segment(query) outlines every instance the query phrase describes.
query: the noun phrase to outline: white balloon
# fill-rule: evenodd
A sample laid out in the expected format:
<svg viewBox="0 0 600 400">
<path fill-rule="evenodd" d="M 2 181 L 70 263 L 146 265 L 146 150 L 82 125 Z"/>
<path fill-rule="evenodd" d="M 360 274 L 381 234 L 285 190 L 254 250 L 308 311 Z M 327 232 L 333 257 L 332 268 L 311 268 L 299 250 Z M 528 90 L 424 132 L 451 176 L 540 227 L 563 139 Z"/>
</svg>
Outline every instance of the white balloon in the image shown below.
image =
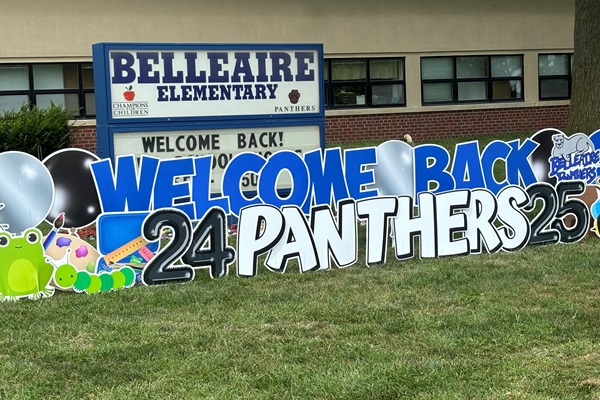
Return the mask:
<svg viewBox="0 0 600 400">
<path fill-rule="evenodd" d="M 51 208 L 54 196 L 54 183 L 50 173 L 41 161 L 26 153 L 15 151 L 0 153 L 0 203 L 4 205 L 0 210 L 0 226 L 12 233 L 20 233 L 28 228 L 37 226 L 46 216 Z"/>
<path fill-rule="evenodd" d="M 408 144 L 402 141 L 393 140 L 382 143 L 376 148 L 377 160 L 377 164 L 373 166 L 375 181 L 374 187 L 378 189 L 380 196 L 399 196 L 406 195 L 414 197 L 414 155 L 413 148 Z"/>
</svg>

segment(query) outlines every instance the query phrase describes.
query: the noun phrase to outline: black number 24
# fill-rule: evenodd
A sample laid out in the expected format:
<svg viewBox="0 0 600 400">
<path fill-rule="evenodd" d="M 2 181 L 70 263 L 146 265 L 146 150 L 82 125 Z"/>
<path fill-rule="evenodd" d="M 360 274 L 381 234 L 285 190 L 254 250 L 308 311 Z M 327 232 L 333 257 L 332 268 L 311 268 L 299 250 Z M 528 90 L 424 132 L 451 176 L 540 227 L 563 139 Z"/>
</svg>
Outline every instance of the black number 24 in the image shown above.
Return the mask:
<svg viewBox="0 0 600 400">
<path fill-rule="evenodd" d="M 228 274 L 228 266 L 235 260 L 235 250 L 227 245 L 226 232 L 226 214 L 221 208 L 211 208 L 198 223 L 192 232 L 192 223 L 186 214 L 176 209 L 157 209 L 147 216 L 142 226 L 142 234 L 147 241 L 153 242 L 161 239 L 164 227 L 171 230 L 171 239 L 146 265 L 142 273 L 142 282 L 147 285 L 151 285 L 174 281 L 189 281 L 193 279 L 195 269 L 209 267 L 211 278 L 222 277 Z M 181 264 L 175 264 L 177 260 L 181 260 Z"/>
</svg>

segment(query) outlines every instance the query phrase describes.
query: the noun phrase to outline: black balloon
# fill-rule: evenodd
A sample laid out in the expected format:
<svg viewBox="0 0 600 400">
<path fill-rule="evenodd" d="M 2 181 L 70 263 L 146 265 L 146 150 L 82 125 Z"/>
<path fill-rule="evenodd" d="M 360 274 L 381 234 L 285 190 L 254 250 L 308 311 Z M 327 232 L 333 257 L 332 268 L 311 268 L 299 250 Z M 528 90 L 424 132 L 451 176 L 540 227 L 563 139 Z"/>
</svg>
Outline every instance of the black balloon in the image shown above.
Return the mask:
<svg viewBox="0 0 600 400">
<path fill-rule="evenodd" d="M 97 156 L 87 151 L 73 148 L 59 151 L 52 154 L 43 161 L 54 181 L 55 189 L 54 202 L 46 219 L 51 225 L 61 212 L 65 213 L 63 227 L 68 228 L 80 228 L 92 224 L 102 210 L 90 166 L 92 162 L 99 160 Z"/>
<path fill-rule="evenodd" d="M 539 131 L 531 137 L 531 140 L 539 144 L 538 146 L 531 155 L 531 162 L 535 176 L 539 182 L 545 182 L 556 186 L 556 177 L 549 177 L 548 175 L 550 171 L 550 164 L 549 160 L 551 156 L 553 147 L 552 135 L 559 133 L 561 133 L 559 130 L 550 128 Z"/>
</svg>

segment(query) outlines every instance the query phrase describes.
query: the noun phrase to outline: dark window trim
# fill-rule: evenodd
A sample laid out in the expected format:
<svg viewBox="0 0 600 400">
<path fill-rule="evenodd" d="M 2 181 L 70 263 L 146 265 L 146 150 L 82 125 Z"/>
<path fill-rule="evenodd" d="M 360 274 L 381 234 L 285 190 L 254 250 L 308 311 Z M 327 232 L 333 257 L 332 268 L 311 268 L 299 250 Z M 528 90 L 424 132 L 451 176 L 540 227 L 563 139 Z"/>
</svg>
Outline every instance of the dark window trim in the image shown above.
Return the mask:
<svg viewBox="0 0 600 400">
<path fill-rule="evenodd" d="M 328 64 L 326 69 L 328 76 L 324 77 L 325 105 L 325 109 L 350 109 L 406 107 L 406 84 L 405 57 L 382 57 L 366 58 L 330 58 L 323 61 Z M 331 61 L 364 61 L 366 65 L 365 79 L 358 80 L 336 81 L 332 81 L 332 68 Z M 402 78 L 397 80 L 370 80 L 371 60 L 381 61 L 388 60 L 402 60 Z M 363 86 L 365 93 L 365 104 L 338 105 L 334 104 L 334 98 L 335 88 L 342 86 Z M 393 84 L 402 85 L 402 99 L 399 103 L 385 104 L 373 104 L 372 99 L 372 86 L 395 85 Z"/>
<path fill-rule="evenodd" d="M 0 91 L 0 96 L 21 95 L 27 95 L 30 106 L 37 105 L 37 95 L 60 94 L 76 94 L 78 99 L 79 108 L 73 116 L 74 119 L 78 119 L 95 118 L 95 114 L 86 115 L 86 107 L 85 94 L 94 93 L 94 88 L 83 88 L 83 65 L 91 65 L 91 62 L 48 62 L 46 63 L 39 62 L 35 63 L 12 63 L 0 64 L 2 66 L 27 66 L 28 74 L 29 89 Z M 34 65 L 47 65 L 50 64 L 72 64 L 77 66 L 78 80 L 78 88 L 60 89 L 40 89 L 36 90 L 34 87 L 34 80 L 33 71 Z"/>
<path fill-rule="evenodd" d="M 525 98 L 524 89 L 524 81 L 525 81 L 523 64 L 524 60 L 523 54 L 490 54 L 486 55 L 462 55 L 442 56 L 420 57 L 421 95 L 421 102 L 422 106 L 429 106 L 455 104 L 473 104 L 492 103 L 515 102 L 523 102 Z M 479 78 L 457 78 L 457 58 L 462 57 L 483 57 L 487 58 L 487 77 Z M 453 77 L 441 79 L 423 79 L 423 59 L 433 59 L 434 58 L 451 58 L 453 63 Z M 520 77 L 492 77 L 492 65 L 491 61 L 492 57 L 516 57 L 521 57 L 521 66 L 522 72 Z M 448 101 L 432 101 L 426 102 L 424 99 L 424 85 L 428 83 L 450 83 L 452 86 L 452 100 Z M 493 99 L 493 82 L 513 81 L 517 80 L 521 82 L 521 98 L 517 99 L 512 98 L 506 99 Z M 486 82 L 486 99 L 462 100 L 458 100 L 458 84 L 464 82 Z"/>
<path fill-rule="evenodd" d="M 572 61 L 573 53 L 538 53 L 538 99 L 541 101 L 564 100 L 570 100 L 572 93 Z M 540 75 L 539 70 L 539 61 L 541 56 L 547 56 L 550 55 L 568 55 L 568 61 L 567 65 L 568 75 Z M 556 80 L 558 79 L 566 79 L 568 82 L 568 94 L 566 97 L 562 96 L 554 96 L 542 97 L 542 81 L 547 80 Z"/>
</svg>

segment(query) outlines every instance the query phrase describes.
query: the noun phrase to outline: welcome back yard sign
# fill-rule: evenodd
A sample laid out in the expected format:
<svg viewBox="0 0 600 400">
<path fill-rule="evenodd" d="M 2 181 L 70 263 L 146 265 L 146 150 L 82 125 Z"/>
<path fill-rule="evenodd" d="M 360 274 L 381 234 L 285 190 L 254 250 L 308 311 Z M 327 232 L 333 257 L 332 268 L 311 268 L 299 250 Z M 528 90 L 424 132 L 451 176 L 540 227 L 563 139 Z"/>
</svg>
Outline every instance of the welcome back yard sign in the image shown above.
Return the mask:
<svg viewBox="0 0 600 400">
<path fill-rule="evenodd" d="M 322 45 L 234 45 L 98 44 L 93 47 L 98 115 L 98 155 L 79 149 L 65 149 L 40 160 L 21 152 L 0 153 L 0 291 L 0 300 L 49 298 L 59 289 L 91 294 L 141 285 L 191 281 L 203 269 L 214 279 L 234 274 L 250 278 L 263 271 L 285 273 L 293 259 L 301 273 L 349 267 L 356 263 L 374 265 L 385 262 L 390 247 L 397 259 L 461 256 L 486 252 L 517 251 L 528 245 L 577 242 L 596 228 L 600 211 L 596 187 L 600 165 L 600 133 L 567 135 L 549 127 L 523 140 L 459 143 L 452 153 L 435 144 L 422 144 L 414 147 L 402 141 L 387 141 L 378 146 L 349 149 L 324 148 Z M 77 230 L 92 225 L 97 228 L 94 246 L 78 237 Z M 45 220 L 53 227 L 46 236 L 36 227 Z M 238 236 L 234 248 L 227 238 L 233 232 Z M 365 258 L 358 260 L 358 248 L 365 246 Z"/>
<path fill-rule="evenodd" d="M 285 149 L 267 157 L 251 152 L 239 153 L 229 162 L 219 183 L 222 190 L 218 195 L 210 194 L 213 155 L 164 159 L 151 156 L 119 156 L 113 161 L 79 149 L 64 149 L 41 161 L 25 153 L 7 152 L 0 154 L 2 191 L 0 215 L 0 293 L 3 300 L 50 297 L 56 289 L 90 293 L 119 289 L 138 284 L 152 285 L 168 282 L 193 280 L 196 271 L 206 269 L 212 278 L 222 278 L 234 272 L 239 276 L 252 277 L 262 270 L 283 273 L 293 259 L 301 272 L 348 267 L 358 262 L 373 265 L 385 262 L 390 246 L 396 258 L 455 256 L 502 251 L 517 251 L 528 245 L 577 242 L 595 228 L 599 210 L 596 186 L 600 161 L 599 134 L 567 136 L 555 129 L 545 129 L 524 140 L 493 141 L 482 149 L 476 141 L 458 144 L 453 155 L 435 144 L 424 144 L 414 147 L 399 141 L 388 141 L 378 146 L 343 150 L 338 148 L 318 149 L 301 154 Z M 77 230 L 91 224 L 97 227 L 96 247 L 77 237 Z M 244 191 L 240 182 L 249 175 L 256 177 L 256 191 Z M 231 221 L 237 222 L 236 248 L 228 243 Z M 565 143 L 575 140 L 585 142 L 587 147 L 574 147 L 565 154 Z M 53 226 L 45 236 L 35 227 L 45 220 Z M 365 260 L 358 260 L 358 246 L 366 246 Z M 365 229 L 365 243 L 359 243 L 359 229 Z M 280 179 L 290 183 L 287 189 L 278 189 Z"/>
</svg>

